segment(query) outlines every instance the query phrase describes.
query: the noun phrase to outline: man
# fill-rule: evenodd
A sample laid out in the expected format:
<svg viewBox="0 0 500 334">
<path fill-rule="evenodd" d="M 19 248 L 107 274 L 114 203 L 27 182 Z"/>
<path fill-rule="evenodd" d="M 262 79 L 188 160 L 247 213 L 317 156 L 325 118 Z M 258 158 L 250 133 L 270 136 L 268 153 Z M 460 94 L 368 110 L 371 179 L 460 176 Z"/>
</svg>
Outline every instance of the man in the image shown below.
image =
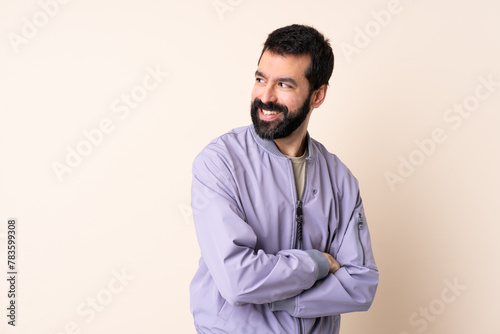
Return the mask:
<svg viewBox="0 0 500 334">
<path fill-rule="evenodd" d="M 323 104 L 333 67 L 333 53 L 328 41 L 314 27 L 291 25 L 272 32 L 266 41 L 255 74 L 255 85 L 252 93 L 251 114 L 253 125 L 236 129 L 212 141 L 196 158 L 193 164 L 192 205 L 197 236 L 202 256 L 191 286 L 191 308 L 198 333 L 305 333 L 339 333 L 340 313 L 367 310 L 372 303 L 378 283 L 378 272 L 371 249 L 371 243 L 357 181 L 341 161 L 308 135 L 307 128 L 313 110 Z"/>
</svg>

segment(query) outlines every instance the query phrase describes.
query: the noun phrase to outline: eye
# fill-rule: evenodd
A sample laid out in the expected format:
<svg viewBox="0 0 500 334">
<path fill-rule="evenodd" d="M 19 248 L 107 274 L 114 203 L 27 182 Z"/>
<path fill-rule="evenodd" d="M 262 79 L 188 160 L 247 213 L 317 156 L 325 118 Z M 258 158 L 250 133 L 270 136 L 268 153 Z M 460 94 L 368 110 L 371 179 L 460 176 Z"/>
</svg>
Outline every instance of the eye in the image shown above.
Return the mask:
<svg viewBox="0 0 500 334">
<path fill-rule="evenodd" d="M 290 88 L 292 87 L 288 84 L 283 82 L 280 82 L 278 85 L 282 88 Z"/>
<path fill-rule="evenodd" d="M 259 77 L 258 76 L 255 80 L 255 82 L 261 84 L 265 82 L 265 80 Z"/>
</svg>

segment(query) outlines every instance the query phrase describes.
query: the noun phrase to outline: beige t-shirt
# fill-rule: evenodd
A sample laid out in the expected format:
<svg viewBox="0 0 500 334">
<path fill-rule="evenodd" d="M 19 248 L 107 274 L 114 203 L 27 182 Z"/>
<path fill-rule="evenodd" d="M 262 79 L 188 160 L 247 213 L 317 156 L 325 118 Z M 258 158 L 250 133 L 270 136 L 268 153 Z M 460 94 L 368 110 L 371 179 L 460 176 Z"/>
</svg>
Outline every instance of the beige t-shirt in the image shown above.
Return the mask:
<svg viewBox="0 0 500 334">
<path fill-rule="evenodd" d="M 301 200 L 305 182 L 305 174 L 306 158 L 308 155 L 308 150 L 306 145 L 306 149 L 304 153 L 301 157 L 288 157 L 290 158 L 292 163 L 295 181 L 296 186 L 297 198 L 299 200 Z"/>
</svg>

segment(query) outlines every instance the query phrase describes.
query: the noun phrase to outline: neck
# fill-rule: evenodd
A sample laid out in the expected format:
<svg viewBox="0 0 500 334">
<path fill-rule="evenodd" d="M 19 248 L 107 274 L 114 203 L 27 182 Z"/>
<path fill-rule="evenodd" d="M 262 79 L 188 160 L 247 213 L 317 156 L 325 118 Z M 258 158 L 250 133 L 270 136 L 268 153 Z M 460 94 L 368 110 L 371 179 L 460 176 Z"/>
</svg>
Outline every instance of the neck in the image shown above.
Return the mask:
<svg viewBox="0 0 500 334">
<path fill-rule="evenodd" d="M 301 124 L 302 125 L 293 132 L 293 133 L 286 137 L 273 140 L 280 151 L 280 152 L 287 156 L 292 157 L 299 157 L 303 155 L 305 151 L 306 146 L 307 124 L 308 119 Z"/>
</svg>

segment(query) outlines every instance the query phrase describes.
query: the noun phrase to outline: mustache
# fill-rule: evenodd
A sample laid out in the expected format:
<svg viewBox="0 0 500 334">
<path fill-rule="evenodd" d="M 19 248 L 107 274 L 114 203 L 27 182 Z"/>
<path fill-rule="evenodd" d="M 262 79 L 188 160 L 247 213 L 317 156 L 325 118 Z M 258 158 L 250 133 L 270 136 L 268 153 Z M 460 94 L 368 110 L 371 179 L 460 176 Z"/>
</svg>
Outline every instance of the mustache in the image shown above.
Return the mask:
<svg viewBox="0 0 500 334">
<path fill-rule="evenodd" d="M 287 106 L 277 103 L 272 102 L 268 103 L 264 103 L 258 98 L 256 98 L 253 102 L 254 109 L 255 108 L 264 109 L 264 110 L 280 112 L 284 112 L 286 117 L 287 113 L 288 115 L 288 110 Z"/>
</svg>

